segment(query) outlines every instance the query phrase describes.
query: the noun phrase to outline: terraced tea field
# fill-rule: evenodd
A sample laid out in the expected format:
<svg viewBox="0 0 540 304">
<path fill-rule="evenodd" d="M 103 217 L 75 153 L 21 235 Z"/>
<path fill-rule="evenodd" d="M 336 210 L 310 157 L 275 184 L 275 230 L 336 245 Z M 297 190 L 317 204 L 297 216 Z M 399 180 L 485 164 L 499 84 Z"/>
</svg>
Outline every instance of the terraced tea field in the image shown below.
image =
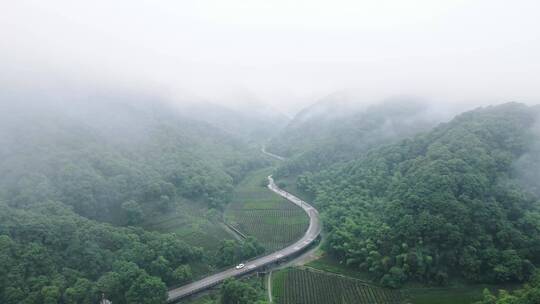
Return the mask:
<svg viewBox="0 0 540 304">
<path fill-rule="evenodd" d="M 272 276 L 272 292 L 275 303 L 280 304 L 359 304 L 363 303 L 392 304 L 404 303 L 404 299 L 399 291 L 395 290 L 386 289 L 370 285 L 356 279 L 307 269 L 293 268 L 289 268 L 276 272 Z"/>
<path fill-rule="evenodd" d="M 310 221 L 302 209 L 274 194 L 265 187 L 266 183 L 266 177 L 273 171 L 270 169 L 265 169 L 254 172 L 248 176 L 236 187 L 232 201 L 229 205 L 225 213 L 225 218 L 227 223 L 233 226 L 243 233 L 257 238 L 265 248 L 267 252 L 273 251 L 287 246 L 302 236 L 306 230 Z"/>
<path fill-rule="evenodd" d="M 174 210 L 165 214 L 159 214 L 146 220 L 144 224 L 145 229 L 152 231 L 156 231 L 168 233 L 175 233 L 184 241 L 191 245 L 201 247 L 205 250 L 212 252 L 217 250 L 222 239 L 231 239 L 234 237 L 224 229 L 223 225 L 219 223 L 219 215 L 214 215 L 210 212 L 205 203 L 201 202 L 187 201 L 180 201 Z"/>
<path fill-rule="evenodd" d="M 243 233 L 256 237 L 265 247 L 266 251 L 274 251 L 282 248 L 302 237 L 306 229 L 306 222 L 302 216 L 302 212 L 297 210 L 264 209 L 262 210 L 234 210 L 236 224 L 231 224 Z"/>
</svg>

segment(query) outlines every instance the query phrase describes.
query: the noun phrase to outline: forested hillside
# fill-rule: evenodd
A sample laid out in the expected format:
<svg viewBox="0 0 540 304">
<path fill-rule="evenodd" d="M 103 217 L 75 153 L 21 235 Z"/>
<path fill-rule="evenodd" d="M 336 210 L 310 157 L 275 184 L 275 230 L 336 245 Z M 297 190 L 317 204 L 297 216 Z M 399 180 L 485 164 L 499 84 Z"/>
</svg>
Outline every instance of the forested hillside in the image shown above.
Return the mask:
<svg viewBox="0 0 540 304">
<path fill-rule="evenodd" d="M 222 209 L 230 199 L 234 185 L 250 170 L 266 165 L 266 161 L 258 156 L 258 147 L 250 147 L 245 138 L 239 137 L 222 126 L 214 126 L 211 119 L 195 115 L 151 96 L 104 92 L 83 92 L 63 93 L 45 92 L 3 92 L 0 97 L 0 208 L 0 303 L 95 303 L 103 292 L 114 303 L 162 303 L 166 298 L 166 287 L 188 282 L 194 274 L 193 264 L 215 265 L 220 258 L 187 244 L 178 235 L 144 231 L 140 226 L 145 218 L 173 211 L 180 199 L 184 205 L 192 201 L 202 202 L 215 209 Z"/>
<path fill-rule="evenodd" d="M 190 263 L 200 261 L 204 255 L 199 249 L 190 247 L 173 235 L 146 232 L 139 228 L 122 228 L 100 223 L 78 216 L 61 203 L 48 201 L 34 204 L 31 209 L 16 209 L 0 201 L 0 302 L 8 304 L 31 303 L 96 303 L 103 292 L 114 303 L 162 303 L 166 298 L 166 284 L 176 284 L 185 282 L 191 278 Z"/>
<path fill-rule="evenodd" d="M 328 235 L 327 250 L 343 263 L 371 274 L 374 279 L 387 286 L 397 287 L 408 281 L 419 281 L 444 285 L 451 276 L 459 276 L 475 282 L 495 282 L 526 281 L 540 261 L 540 204 L 537 196 L 527 189 L 535 188 L 521 183 L 524 168 L 533 168 L 534 157 L 527 157 L 530 166 L 519 165 L 538 143 L 537 122 L 540 108 L 511 103 L 467 112 L 425 134 L 374 150 L 358 160 L 332 167 L 317 174 L 299 176 L 298 187 L 316 196 L 316 205 L 322 210 Z M 528 180 L 537 186 L 539 181 Z"/>
<path fill-rule="evenodd" d="M 178 107 L 182 112 L 188 113 L 192 117 L 196 117 L 200 120 L 223 130 L 245 141 L 259 144 L 279 132 L 289 121 L 287 117 L 268 106 L 256 101 L 243 103 L 235 106 L 231 105 L 228 107 L 214 103 L 202 102 L 188 102 L 184 104 L 179 104 Z"/>
<path fill-rule="evenodd" d="M 11 206 L 24 207 L 46 199 L 56 200 L 73 207 L 78 214 L 90 218 L 118 223 L 127 223 L 136 219 L 128 216 L 139 208 L 165 211 L 175 200 L 176 196 L 201 199 L 211 206 L 220 208 L 229 199 L 233 184 L 241 179 L 246 171 L 261 164 L 263 160 L 253 157 L 249 147 L 232 135 L 207 123 L 198 121 L 196 117 L 188 117 L 171 106 L 154 102 L 143 97 L 104 95 L 97 95 L 84 100 L 74 98 L 64 102 L 49 100 L 28 101 L 26 96 L 15 96 L 0 114 L 0 169 L 3 173 L 0 179 L 0 188 L 5 199 Z"/>
<path fill-rule="evenodd" d="M 429 129 L 441 120 L 441 116 L 431 112 L 427 105 L 415 99 L 403 98 L 391 99 L 369 106 L 363 106 L 356 100 L 351 100 L 339 95 L 332 95 L 301 112 L 276 136 L 272 138 L 267 147 L 269 151 L 285 156 L 289 158 L 279 170 L 276 176 L 294 175 L 306 171 L 317 171 L 337 162 L 350 160 L 356 158 L 370 149 L 381 145 L 391 143 Z"/>
</svg>

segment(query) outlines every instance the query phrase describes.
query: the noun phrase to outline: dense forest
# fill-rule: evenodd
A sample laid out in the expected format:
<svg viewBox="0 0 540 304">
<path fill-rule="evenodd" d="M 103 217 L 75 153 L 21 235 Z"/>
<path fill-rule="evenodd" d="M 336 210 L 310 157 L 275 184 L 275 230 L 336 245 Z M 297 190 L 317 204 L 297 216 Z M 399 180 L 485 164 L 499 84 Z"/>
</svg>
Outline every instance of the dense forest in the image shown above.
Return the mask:
<svg viewBox="0 0 540 304">
<path fill-rule="evenodd" d="M 3 92 L 0 116 L 0 303 L 94 303 L 104 295 L 115 303 L 164 303 L 167 289 L 193 280 L 200 265 L 205 265 L 206 271 L 227 267 L 266 251 L 255 238 L 222 240 L 214 253 L 208 252 L 173 234 L 144 230 L 145 219 L 177 211 L 180 204 L 201 203 L 213 210 L 208 213 L 217 218 L 231 199 L 233 189 L 249 172 L 269 165 L 270 161 L 260 154 L 261 136 L 269 136 L 266 130 L 272 125 L 277 129 L 284 121 L 279 115 L 255 118 L 213 105 L 177 106 L 151 96 L 106 92 L 69 95 Z M 302 112 L 266 145 L 269 151 L 289 156 L 275 174 L 280 177 L 297 176 L 297 188 L 312 196 L 322 215 L 326 231 L 325 250 L 342 264 L 367 273 L 381 285 L 397 288 L 409 282 L 443 285 L 455 278 L 463 278 L 471 282 L 531 282 L 518 291 L 494 296 L 486 291 L 483 303 L 524 303 L 538 295 L 538 275 L 535 267 L 540 264 L 540 184 L 537 179 L 540 166 L 540 108 L 512 103 L 469 111 L 435 127 L 436 118 L 422 103 L 390 101 L 364 108 L 343 106 L 330 114 L 331 105 L 324 102 Z M 222 285 L 219 298 L 222 303 L 251 303 L 265 299 L 261 286 L 242 281 L 230 280 Z"/>
<path fill-rule="evenodd" d="M 73 207 L 76 213 L 89 218 L 117 223 L 130 222 L 131 209 L 167 210 L 177 196 L 202 199 L 211 206 L 219 208 L 227 202 L 234 183 L 241 179 L 245 172 L 264 163 L 244 143 L 223 130 L 193 118 L 189 118 L 171 106 L 152 104 L 152 100 L 122 98 L 114 96 L 96 96 L 87 101 L 72 100 L 62 103 L 41 101 L 37 102 L 17 101 L 0 114 L 0 138 L 2 142 L 0 152 L 0 168 L 4 173 L 0 178 L 1 194 L 11 206 L 23 207 L 47 199 L 56 200 Z"/>
<path fill-rule="evenodd" d="M 536 194 L 538 180 L 521 183 L 525 168 L 538 168 L 537 158 L 529 155 L 538 146 L 538 117 L 540 108 L 511 103 L 483 108 L 461 114 L 448 123 L 443 123 L 431 131 L 397 143 L 375 149 L 358 159 L 331 167 L 317 173 L 300 175 L 297 187 L 316 196 L 315 203 L 322 211 L 327 232 L 327 251 L 343 263 L 369 273 L 384 286 L 398 287 L 408 281 L 417 281 L 444 285 L 451 277 L 458 276 L 474 282 L 522 282 L 529 279 L 540 261 L 540 203 Z"/>
<path fill-rule="evenodd" d="M 146 218 L 173 210 L 178 200 L 202 202 L 219 211 L 229 202 L 234 185 L 250 170 L 266 165 L 267 161 L 258 155 L 258 146 L 250 144 L 254 139 L 247 134 L 240 135 L 219 125 L 220 121 L 198 115 L 150 96 L 105 92 L 77 92 L 73 94 L 40 92 L 2 92 L 2 110 L 0 114 L 0 250 L 0 303 L 95 303 L 102 293 L 114 303 L 162 303 L 166 298 L 166 287 L 188 282 L 193 276 L 192 263 L 202 263 L 221 267 L 258 254 L 263 250 L 255 239 L 243 242 L 225 241 L 216 257 L 184 242 L 176 235 L 145 231 L 140 225 Z"/>
<path fill-rule="evenodd" d="M 184 243 L 175 236 L 146 232 L 139 228 L 124 228 L 96 222 L 77 215 L 71 209 L 60 203 L 51 201 L 33 204 L 32 209 L 13 208 L 0 202 L 0 288 L 0 303 L 95 303 L 103 293 L 115 303 L 160 303 L 166 299 L 166 283 L 181 283 L 190 279 L 190 263 L 202 259 L 202 253 L 196 248 L 192 248 Z"/>
<path fill-rule="evenodd" d="M 390 99 L 368 106 L 360 106 L 359 100 L 348 100 L 351 98 L 336 93 L 303 110 L 278 134 L 271 139 L 267 146 L 269 151 L 288 157 L 286 163 L 279 168 L 276 177 L 294 175 L 308 171 L 318 171 L 338 162 L 346 161 L 356 158 L 370 149 L 381 145 L 391 143 L 429 129 L 444 118 L 432 111 L 428 105 L 420 100 L 409 98 L 398 98 Z"/>
</svg>

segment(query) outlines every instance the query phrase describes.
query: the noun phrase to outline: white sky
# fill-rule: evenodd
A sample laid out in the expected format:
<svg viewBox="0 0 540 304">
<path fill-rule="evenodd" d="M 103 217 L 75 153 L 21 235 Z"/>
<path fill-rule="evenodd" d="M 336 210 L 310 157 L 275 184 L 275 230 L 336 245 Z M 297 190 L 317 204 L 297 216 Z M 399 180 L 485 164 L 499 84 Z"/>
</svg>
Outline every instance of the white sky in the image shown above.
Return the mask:
<svg viewBox="0 0 540 304">
<path fill-rule="evenodd" d="M 245 91 L 285 111 L 291 112 L 320 97 L 338 90 L 354 88 L 361 92 L 365 100 L 403 94 L 421 96 L 434 100 L 458 102 L 497 102 L 515 100 L 533 103 L 540 102 L 540 0 L 479 1 L 471 0 L 390 0 L 356 1 L 232 0 L 210 1 L 204 0 L 148 1 L 126 0 L 108 1 L 0 0 L 0 81 L 23 84 L 47 81 L 91 81 L 134 86 L 163 91 L 173 95 L 192 94 L 208 98 L 229 100 L 237 94 L 245 95 Z"/>
</svg>

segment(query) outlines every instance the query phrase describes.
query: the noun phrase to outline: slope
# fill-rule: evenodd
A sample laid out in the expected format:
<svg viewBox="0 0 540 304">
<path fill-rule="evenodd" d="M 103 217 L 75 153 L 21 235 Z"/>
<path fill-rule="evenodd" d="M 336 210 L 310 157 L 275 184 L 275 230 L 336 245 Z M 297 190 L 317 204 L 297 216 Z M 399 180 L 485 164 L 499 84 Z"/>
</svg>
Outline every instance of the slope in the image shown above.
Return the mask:
<svg viewBox="0 0 540 304">
<path fill-rule="evenodd" d="M 387 100 L 380 103 L 366 106 L 362 105 L 356 100 L 350 100 L 341 96 L 332 95 L 299 113 L 290 124 L 269 142 L 267 149 L 280 155 L 288 156 L 289 160 L 278 170 L 277 176 L 284 176 L 293 175 L 306 171 L 318 171 L 334 163 L 356 158 L 372 148 L 385 144 L 391 143 L 429 129 L 443 119 L 431 112 L 427 105 L 415 99 L 399 98 Z"/>
<path fill-rule="evenodd" d="M 299 180 L 300 188 L 316 196 L 315 204 L 322 209 L 328 233 L 328 251 L 341 262 L 369 273 L 383 285 L 397 287 L 410 280 L 443 284 L 452 276 L 459 276 L 475 282 L 497 282 L 524 281 L 531 275 L 540 255 L 540 217 L 538 197 L 524 189 L 515 166 L 517 160 L 529 152 L 538 140 L 532 132 L 539 114 L 540 108 L 512 103 L 494 107 L 482 108 L 459 115 L 449 123 L 441 124 L 429 133 L 372 151 L 362 158 L 313 175 L 301 176 Z"/>
</svg>

